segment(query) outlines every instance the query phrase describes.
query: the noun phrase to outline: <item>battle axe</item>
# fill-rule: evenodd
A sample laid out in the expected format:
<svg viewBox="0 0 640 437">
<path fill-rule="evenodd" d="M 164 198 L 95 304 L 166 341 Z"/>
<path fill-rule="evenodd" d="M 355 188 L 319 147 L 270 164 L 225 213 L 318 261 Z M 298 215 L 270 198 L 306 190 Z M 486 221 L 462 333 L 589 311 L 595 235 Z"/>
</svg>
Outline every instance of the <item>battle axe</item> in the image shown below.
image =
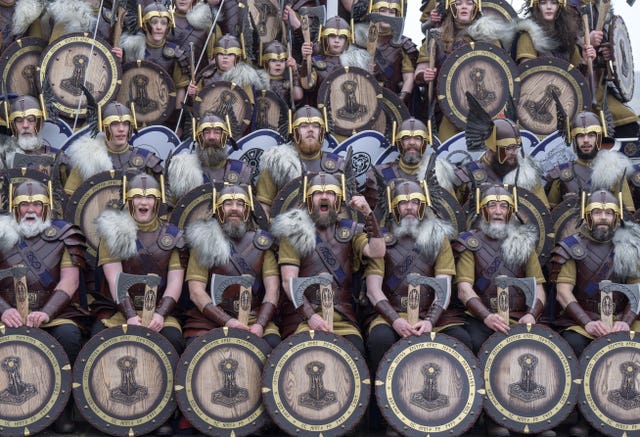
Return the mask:
<svg viewBox="0 0 640 437">
<path fill-rule="evenodd" d="M 331 274 L 327 273 L 322 273 L 318 275 L 310 277 L 298 277 L 290 278 L 290 286 L 291 300 L 295 308 L 302 306 L 304 302 L 304 293 L 311 285 L 318 285 L 320 290 L 320 298 L 322 310 L 322 316 L 329 327 L 333 331 L 333 291 L 331 286 L 333 278 Z"/>
<path fill-rule="evenodd" d="M 536 292 L 537 286 L 536 279 L 533 277 L 517 278 L 509 277 L 505 275 L 500 275 L 495 278 L 495 282 L 497 289 L 497 312 L 508 325 L 509 323 L 509 315 L 510 311 L 509 304 L 509 292 L 508 288 L 511 286 L 521 290 L 525 297 L 525 302 L 528 307 L 533 309 L 537 298 Z"/>
<path fill-rule="evenodd" d="M 599 282 L 599 286 L 601 293 L 601 303 L 600 307 L 601 315 L 601 319 L 610 330 L 613 326 L 613 315 L 614 309 L 612 292 L 616 291 L 622 293 L 628 298 L 630 309 L 634 314 L 638 315 L 640 312 L 640 284 L 630 284 L 614 283 L 608 280 L 604 280 Z"/>
<path fill-rule="evenodd" d="M 16 308 L 20 315 L 23 322 L 26 322 L 26 318 L 29 313 L 28 291 L 26 277 L 27 271 L 27 267 L 21 264 L 5 269 L 0 270 L 0 280 L 7 278 L 13 278 L 16 304 Z"/>
<path fill-rule="evenodd" d="M 424 285 L 430 287 L 434 290 L 434 303 L 445 309 L 448 307 L 450 298 L 450 278 L 439 278 L 423 276 L 416 273 L 412 273 L 407 276 L 408 289 L 407 300 L 407 320 L 410 325 L 413 325 L 419 321 L 420 305 L 420 285 Z"/>
<path fill-rule="evenodd" d="M 395 47 L 399 47 L 401 44 L 401 38 L 403 30 L 404 24 L 404 17 L 396 17 L 386 16 L 381 14 L 375 13 L 370 13 L 370 22 L 375 23 L 385 23 L 390 28 L 392 32 L 392 36 L 390 44 Z"/>
<path fill-rule="evenodd" d="M 212 274 L 210 290 L 212 302 L 215 306 L 222 302 L 224 291 L 231 286 L 239 285 L 240 289 L 238 297 L 238 316 L 237 320 L 248 327 L 249 313 L 250 315 L 252 296 L 252 287 L 255 280 L 253 276 L 244 274 L 240 276 L 229 276 L 217 274 Z"/>
<path fill-rule="evenodd" d="M 161 277 L 155 274 L 139 275 L 120 272 L 116 279 L 116 303 L 120 304 L 129 297 L 129 289 L 135 285 L 141 284 L 145 284 L 145 289 L 143 301 L 142 323 L 145 327 L 149 325 L 155 311 L 157 296 L 157 289 L 161 281 Z"/>
</svg>

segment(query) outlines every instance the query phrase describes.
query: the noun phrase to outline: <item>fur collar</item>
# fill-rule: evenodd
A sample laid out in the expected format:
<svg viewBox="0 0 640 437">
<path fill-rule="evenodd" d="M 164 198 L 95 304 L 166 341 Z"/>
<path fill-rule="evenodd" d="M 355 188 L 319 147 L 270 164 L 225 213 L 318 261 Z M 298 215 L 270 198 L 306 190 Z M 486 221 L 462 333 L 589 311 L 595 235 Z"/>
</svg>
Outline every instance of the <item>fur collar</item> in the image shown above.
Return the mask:
<svg viewBox="0 0 640 437">
<path fill-rule="evenodd" d="M 186 229 L 186 238 L 191 250 L 199 264 L 210 269 L 215 266 L 223 265 L 229 262 L 231 250 L 231 245 L 227 235 L 223 231 L 217 219 L 216 217 L 206 220 L 199 220 L 189 225 Z"/>
<path fill-rule="evenodd" d="M 368 71 L 372 62 L 371 55 L 365 50 L 359 48 L 351 44 L 348 49 L 340 55 L 340 62 L 343 67 L 358 67 Z"/>
<path fill-rule="evenodd" d="M 45 2 L 40 0 L 18 0 L 15 5 L 11 33 L 14 36 L 19 36 L 25 33 L 31 24 L 37 20 L 44 11 L 46 9 Z"/>
<path fill-rule="evenodd" d="M 108 171 L 113 169 L 113 163 L 108 153 L 103 133 L 99 134 L 96 138 L 92 138 L 88 135 L 83 136 L 69 146 L 65 152 L 69 158 L 72 168 L 77 168 L 83 180 L 85 180 L 103 171 Z"/>
<path fill-rule="evenodd" d="M 487 15 L 479 18 L 466 28 L 466 33 L 475 41 L 480 42 L 493 43 L 497 40 L 500 41 L 503 47 L 510 47 L 515 35 L 515 26 L 514 22 L 506 22 L 502 19 L 491 15 Z"/>
<path fill-rule="evenodd" d="M 553 38 L 549 37 L 541 26 L 531 19 L 526 19 L 522 20 L 518 20 L 515 25 L 516 31 L 528 33 L 534 46 L 535 50 L 539 53 L 547 53 L 556 49 L 559 45 L 559 41 Z"/>
<path fill-rule="evenodd" d="M 621 153 L 610 150 L 600 150 L 592 161 L 591 190 L 602 189 L 618 191 L 618 185 L 623 178 L 628 167 L 632 166 L 631 160 Z"/>
<path fill-rule="evenodd" d="M 271 225 L 271 233 L 278 238 L 286 238 L 293 248 L 297 251 L 301 258 L 303 258 L 310 254 L 315 248 L 316 244 L 316 229 L 314 223 L 306 210 L 302 209 L 295 209 L 279 215 L 274 218 Z"/>
<path fill-rule="evenodd" d="M 179 154 L 172 156 L 167 170 L 169 186 L 172 194 L 178 199 L 194 188 L 204 183 L 202 167 L 199 159 L 197 153 L 194 151 Z"/>
<path fill-rule="evenodd" d="M 12 214 L 7 215 L 0 215 L 0 251 L 6 251 L 14 247 L 18 243 L 20 239 L 20 235 L 18 229 L 18 225 L 15 220 Z"/>
<path fill-rule="evenodd" d="M 288 182 L 302 175 L 302 166 L 298 152 L 292 142 L 268 149 L 261 157 L 260 166 L 260 171 L 267 171 L 275 183 L 276 187 L 281 188 Z"/>
<path fill-rule="evenodd" d="M 137 34 L 130 34 L 123 31 L 120 42 L 120 45 L 123 50 L 125 54 L 125 61 L 128 62 L 138 60 L 143 60 L 145 57 L 146 43 L 146 39 L 145 35 L 141 33 Z"/>
<path fill-rule="evenodd" d="M 519 163 L 518 167 L 504 176 L 503 181 L 505 184 L 514 185 L 532 191 L 541 180 L 542 176 L 542 171 L 538 163 L 528 156 L 523 156 L 519 154 L 518 159 Z M 518 179 L 516 180 L 516 174 Z"/>
<path fill-rule="evenodd" d="M 78 32 L 93 32 L 97 23 L 97 17 L 94 12 L 93 7 L 87 2 L 83 0 L 55 0 L 48 5 L 48 13 L 53 17 L 54 22 L 63 24 L 67 33 Z"/>
<path fill-rule="evenodd" d="M 96 228 L 98 236 L 105 241 L 111 255 L 112 256 L 121 260 L 126 260 L 134 257 L 137 253 L 137 243 L 136 245 L 138 227 L 136 223 L 129 213 L 127 209 L 119 210 L 107 209 L 100 214 L 96 220 Z"/>
<path fill-rule="evenodd" d="M 640 276 L 640 225 L 628 222 L 618 227 L 615 232 L 612 241 L 614 245 L 614 263 L 613 261 L 614 272 L 621 278 L 635 278 Z"/>
<path fill-rule="evenodd" d="M 428 216 L 420 224 L 418 228 L 418 235 L 416 239 L 416 247 L 425 258 L 434 262 L 442 246 L 443 241 L 452 239 L 455 235 L 455 230 L 451 224 L 435 217 L 432 212 L 427 209 L 426 213 Z"/>
<path fill-rule="evenodd" d="M 444 159 L 437 157 L 435 163 L 435 175 L 438 182 L 441 187 L 446 190 L 452 192 L 454 187 L 455 169 L 452 164 Z M 425 179 L 430 157 L 428 154 L 423 157 L 417 174 L 419 179 Z"/>
<path fill-rule="evenodd" d="M 524 266 L 535 248 L 538 237 L 537 231 L 535 225 L 517 225 L 510 222 L 507 236 L 501 246 L 501 250 L 503 258 L 510 267 L 515 267 Z"/>
<path fill-rule="evenodd" d="M 269 89 L 270 79 L 267 72 L 263 70 L 257 70 L 250 65 L 244 62 L 238 62 L 234 68 L 221 74 L 221 80 L 229 81 L 243 88 L 249 86 L 259 89 Z"/>
<path fill-rule="evenodd" d="M 213 17 L 211 9 L 207 3 L 204 2 L 195 4 L 188 12 L 187 10 L 186 18 L 189 24 L 198 30 L 208 30 L 213 23 Z"/>
</svg>

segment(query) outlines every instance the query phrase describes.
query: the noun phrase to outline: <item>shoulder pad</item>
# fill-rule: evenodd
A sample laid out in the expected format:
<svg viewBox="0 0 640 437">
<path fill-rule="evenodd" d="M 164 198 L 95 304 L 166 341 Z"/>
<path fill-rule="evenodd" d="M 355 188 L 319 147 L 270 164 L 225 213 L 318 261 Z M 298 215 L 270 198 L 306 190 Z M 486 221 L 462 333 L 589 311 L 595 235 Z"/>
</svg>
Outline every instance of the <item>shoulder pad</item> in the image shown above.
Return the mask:
<svg viewBox="0 0 640 437">
<path fill-rule="evenodd" d="M 581 260 L 585 258 L 587 254 L 584 246 L 580 238 L 576 233 L 566 238 L 557 245 L 564 250 L 568 256 L 576 260 Z"/>
<path fill-rule="evenodd" d="M 419 51 L 417 45 L 409 38 L 403 35 L 402 37 L 401 35 L 401 45 L 404 51 L 409 55 L 415 55 L 417 57 Z"/>
<path fill-rule="evenodd" d="M 487 175 L 486 170 L 481 165 L 476 162 L 469 162 L 466 167 L 469 173 L 477 183 L 486 181 Z"/>
<path fill-rule="evenodd" d="M 267 250 L 272 247 L 273 243 L 274 243 L 274 239 L 273 235 L 268 232 L 261 229 L 257 229 L 254 235 L 253 243 L 256 248 L 263 251 Z"/>
<path fill-rule="evenodd" d="M 383 234 L 384 239 L 386 247 L 391 247 L 395 245 L 398 241 L 394 234 L 386 229 L 387 228 L 382 228 L 381 230 Z"/>
<path fill-rule="evenodd" d="M 61 239 L 65 233 L 74 226 L 74 225 L 65 221 L 59 220 L 53 220 L 50 227 L 49 227 L 44 230 L 41 235 L 44 240 L 48 241 L 52 241 Z M 79 228 L 75 230 L 79 233 Z"/>
<path fill-rule="evenodd" d="M 155 171 L 157 167 L 162 163 L 162 159 L 153 152 L 143 148 L 133 147 L 134 153 L 131 157 L 130 161 L 132 165 L 139 169 L 149 168 Z"/>
<path fill-rule="evenodd" d="M 559 179 L 563 181 L 569 181 L 573 179 L 575 175 L 574 172 L 572 163 L 563 163 L 558 166 L 559 175 Z"/>
<path fill-rule="evenodd" d="M 640 166 L 637 164 L 633 166 L 633 169 L 631 173 L 628 178 L 629 182 L 634 186 L 636 187 L 640 187 Z"/>
<path fill-rule="evenodd" d="M 162 249 L 166 251 L 170 251 L 174 249 L 174 248 L 181 249 L 185 247 L 185 242 L 184 235 L 182 230 L 176 226 L 171 224 L 164 224 L 162 229 L 159 235 L 158 242 L 158 246 Z"/>
<path fill-rule="evenodd" d="M 339 223 L 336 227 L 335 236 L 336 240 L 342 243 L 346 243 L 352 240 L 353 236 L 356 234 L 358 223 L 348 219 L 341 219 Z"/>
<path fill-rule="evenodd" d="M 344 163 L 339 155 L 329 152 L 323 152 L 321 158 L 321 168 L 325 171 L 330 173 L 334 173 L 339 171 L 343 171 Z"/>
<path fill-rule="evenodd" d="M 378 171 L 383 177 L 388 184 L 392 179 L 397 179 L 398 177 L 394 169 L 394 167 L 393 163 L 385 163 L 380 165 L 376 166 Z"/>
<path fill-rule="evenodd" d="M 317 70 L 323 71 L 326 70 L 327 66 L 326 62 L 323 60 L 322 56 L 317 56 L 313 58 L 313 67 Z"/>
<path fill-rule="evenodd" d="M 474 232 L 470 231 L 466 231 L 458 235 L 458 237 L 455 241 L 462 245 L 464 248 L 475 252 L 479 249 L 481 245 L 481 241 L 476 237 Z"/>
</svg>

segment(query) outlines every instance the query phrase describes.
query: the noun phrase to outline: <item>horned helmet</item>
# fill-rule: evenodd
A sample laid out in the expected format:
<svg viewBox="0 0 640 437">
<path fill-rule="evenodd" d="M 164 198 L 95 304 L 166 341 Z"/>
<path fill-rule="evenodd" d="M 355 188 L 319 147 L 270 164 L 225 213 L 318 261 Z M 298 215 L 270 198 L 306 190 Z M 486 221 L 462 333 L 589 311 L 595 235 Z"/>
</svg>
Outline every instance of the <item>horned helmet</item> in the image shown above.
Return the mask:
<svg viewBox="0 0 640 437">
<path fill-rule="evenodd" d="M 13 183 L 10 183 L 9 191 L 10 195 L 9 204 L 9 210 L 13 211 L 16 222 L 20 223 L 20 204 L 25 202 L 30 203 L 34 203 L 39 202 L 43 204 L 43 209 L 41 218 L 44 223 L 53 209 L 53 198 L 51 181 L 49 181 L 47 186 L 40 182 L 32 179 L 26 179 L 13 188 Z"/>
<path fill-rule="evenodd" d="M 396 180 L 391 182 L 387 187 L 387 202 L 389 211 L 390 211 L 398 224 L 401 220 L 399 208 L 400 202 L 418 202 L 418 219 L 422 221 L 427 207 L 431 207 L 431 199 L 427 184 L 425 180 L 414 181 L 408 180 Z"/>
<path fill-rule="evenodd" d="M 582 112 L 579 112 L 574 118 L 571 124 L 571 131 L 570 135 L 574 151 L 578 151 L 577 135 L 586 135 L 590 133 L 595 133 L 597 137 L 595 146 L 598 151 L 600 149 L 604 132 L 603 125 L 597 115 L 591 112 L 586 111 Z"/>
<path fill-rule="evenodd" d="M 7 112 L 8 112 L 8 123 L 14 136 L 18 138 L 19 130 L 16 125 L 16 119 L 22 119 L 30 117 L 34 117 L 36 121 L 36 135 L 40 132 L 42 128 L 43 119 L 46 119 L 45 114 L 39 101 L 34 97 L 27 95 L 26 95 L 15 98 L 11 103 Z"/>
<path fill-rule="evenodd" d="M 342 201 L 346 199 L 346 187 L 344 174 L 335 175 L 327 173 L 319 173 L 309 176 L 305 175 L 303 179 L 303 199 L 307 205 L 308 210 L 311 214 L 313 210 L 313 203 L 312 198 L 314 193 L 319 192 L 333 192 L 335 196 L 334 208 L 336 212 L 340 212 Z"/>
<path fill-rule="evenodd" d="M 485 221 L 489 222 L 488 206 L 490 202 L 506 202 L 508 205 L 508 211 L 506 220 L 508 223 L 511 219 L 512 215 L 518 211 L 517 204 L 517 195 L 516 186 L 513 187 L 511 193 L 506 185 L 492 185 L 481 192 L 478 187 L 476 194 L 476 213 L 478 214 L 482 213 Z"/>
<path fill-rule="evenodd" d="M 244 202 L 243 217 L 243 222 L 248 222 L 251 212 L 254 210 L 253 197 L 251 186 L 246 185 L 230 184 L 225 183 L 223 188 L 218 191 L 214 186 L 213 201 L 214 209 L 220 223 L 223 224 L 226 219 L 223 206 L 225 201 L 230 200 L 240 200 Z"/>
<path fill-rule="evenodd" d="M 136 197 L 154 197 L 156 201 L 154 209 L 154 214 L 157 215 L 161 203 L 165 203 L 164 179 L 161 174 L 160 182 L 152 176 L 145 173 L 138 173 L 132 178 L 128 180 L 126 174 L 123 178 L 123 183 L 124 203 L 128 208 L 130 214 L 133 218 L 134 213 L 133 200 Z"/>
<path fill-rule="evenodd" d="M 589 194 L 588 197 L 583 191 L 582 201 L 581 216 L 589 230 L 592 230 L 594 221 L 592 216 L 594 208 L 604 210 L 611 209 L 614 213 L 616 218 L 613 224 L 614 230 L 622 219 L 623 213 L 622 192 L 618 193 L 618 198 L 608 190 L 602 189 L 598 189 Z"/>
</svg>

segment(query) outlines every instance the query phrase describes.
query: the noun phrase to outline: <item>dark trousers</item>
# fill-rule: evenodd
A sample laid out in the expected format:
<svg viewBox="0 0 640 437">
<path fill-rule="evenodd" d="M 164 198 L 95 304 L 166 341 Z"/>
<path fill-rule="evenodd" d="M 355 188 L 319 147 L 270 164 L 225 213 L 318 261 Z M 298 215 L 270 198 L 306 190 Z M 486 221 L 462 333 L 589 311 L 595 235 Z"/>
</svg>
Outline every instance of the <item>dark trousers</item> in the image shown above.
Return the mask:
<svg viewBox="0 0 640 437">
<path fill-rule="evenodd" d="M 67 356 L 72 367 L 82 347 L 82 336 L 79 326 L 70 323 L 57 326 L 44 328 L 44 330 L 54 337 L 61 345 Z"/>
</svg>

